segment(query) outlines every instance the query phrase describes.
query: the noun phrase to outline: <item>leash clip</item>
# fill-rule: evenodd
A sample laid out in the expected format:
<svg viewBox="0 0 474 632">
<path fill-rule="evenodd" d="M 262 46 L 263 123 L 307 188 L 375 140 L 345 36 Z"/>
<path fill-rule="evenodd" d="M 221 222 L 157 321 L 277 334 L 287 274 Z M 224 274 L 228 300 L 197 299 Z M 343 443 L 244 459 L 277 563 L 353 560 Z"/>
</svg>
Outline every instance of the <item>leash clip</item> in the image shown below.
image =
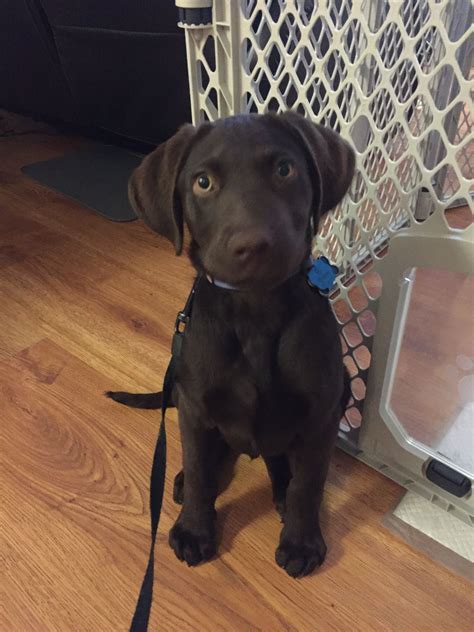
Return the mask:
<svg viewBox="0 0 474 632">
<path fill-rule="evenodd" d="M 184 311 L 180 311 L 177 316 L 175 323 L 175 334 L 183 334 L 187 325 L 189 321 L 189 315 L 187 315 Z"/>
<path fill-rule="evenodd" d="M 183 309 L 178 313 L 175 323 L 175 335 L 183 335 L 186 327 L 190 319 L 194 298 L 197 289 L 201 280 L 201 274 L 198 274 L 195 280 L 185 305 Z"/>
</svg>

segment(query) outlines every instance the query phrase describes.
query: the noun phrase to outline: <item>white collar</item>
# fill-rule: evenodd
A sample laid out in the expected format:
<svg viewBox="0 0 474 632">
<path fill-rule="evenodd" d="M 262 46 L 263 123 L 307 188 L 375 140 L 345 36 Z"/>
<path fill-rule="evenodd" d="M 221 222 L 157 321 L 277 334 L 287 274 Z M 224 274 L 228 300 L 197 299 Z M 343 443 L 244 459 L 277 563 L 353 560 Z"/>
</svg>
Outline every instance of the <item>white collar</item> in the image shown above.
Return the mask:
<svg viewBox="0 0 474 632">
<path fill-rule="evenodd" d="M 229 290 L 234 291 L 239 291 L 239 288 L 236 287 L 223 281 L 221 281 L 212 277 L 208 275 L 206 275 L 206 280 L 207 278 L 208 282 L 217 287 L 221 289 Z"/>
</svg>

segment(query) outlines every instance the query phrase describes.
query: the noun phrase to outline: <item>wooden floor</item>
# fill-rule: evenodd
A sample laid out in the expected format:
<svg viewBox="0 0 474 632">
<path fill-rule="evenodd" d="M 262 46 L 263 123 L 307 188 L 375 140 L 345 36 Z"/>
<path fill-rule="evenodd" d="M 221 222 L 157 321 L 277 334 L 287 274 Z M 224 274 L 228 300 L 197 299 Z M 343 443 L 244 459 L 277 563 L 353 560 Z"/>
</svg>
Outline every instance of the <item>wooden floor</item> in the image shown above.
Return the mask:
<svg viewBox="0 0 474 632">
<path fill-rule="evenodd" d="M 186 258 L 175 258 L 171 246 L 149 233 L 140 223 L 113 224 L 54 192 L 41 188 L 20 174 L 22 164 L 50 158 L 83 144 L 81 140 L 37 134 L 0 139 L 0 397 L 2 432 L 1 569 L 0 632 L 47 631 L 104 632 L 127 631 L 147 559 L 149 542 L 148 479 L 158 420 L 157 413 L 121 408 L 102 396 L 104 389 L 154 389 L 159 387 L 167 361 L 174 316 L 186 297 L 192 274 Z M 325 566 L 310 578 L 293 581 L 272 561 L 280 528 L 261 461 L 239 460 L 234 480 L 218 502 L 221 542 L 219 559 L 192 570 L 177 561 L 167 544 L 167 533 L 178 512 L 171 500 L 170 483 L 181 464 L 175 412 L 169 415 L 169 462 L 164 507 L 157 548 L 155 599 L 150 630 L 167 631 L 396 631 L 472 631 L 473 607 L 471 585 L 407 546 L 379 525 L 402 493 L 395 484 L 341 452 L 336 452 L 327 487 L 323 521 L 330 551 Z"/>
</svg>

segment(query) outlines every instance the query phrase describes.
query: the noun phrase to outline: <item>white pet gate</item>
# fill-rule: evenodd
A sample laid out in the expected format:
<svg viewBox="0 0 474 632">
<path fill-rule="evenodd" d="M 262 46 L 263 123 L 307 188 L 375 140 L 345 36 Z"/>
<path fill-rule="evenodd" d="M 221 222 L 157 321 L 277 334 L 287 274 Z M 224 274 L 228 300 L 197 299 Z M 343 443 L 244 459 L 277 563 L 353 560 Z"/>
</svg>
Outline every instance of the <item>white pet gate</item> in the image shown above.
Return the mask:
<svg viewBox="0 0 474 632">
<path fill-rule="evenodd" d="M 440 269 L 454 275 L 472 275 L 472 222 L 462 231 L 455 220 L 464 213 L 472 214 L 474 144 L 472 133 L 470 81 L 473 77 L 473 50 L 472 3 L 468 0 L 177 0 L 182 25 L 185 29 L 193 122 L 197 123 L 241 112 L 283 111 L 293 109 L 340 132 L 357 150 L 358 168 L 348 195 L 322 224 L 314 248 L 337 264 L 342 272 L 330 298 L 341 329 L 346 364 L 352 377 L 353 400 L 341 424 L 341 441 L 347 449 L 407 487 L 418 492 L 470 524 L 474 523 L 474 503 L 471 491 L 474 467 L 433 443 L 428 445 L 406 430 L 391 400 L 395 373 L 417 270 Z M 464 417 L 462 441 L 473 441 L 473 403 Z M 474 367 L 474 358 L 459 356 L 468 371 Z"/>
</svg>

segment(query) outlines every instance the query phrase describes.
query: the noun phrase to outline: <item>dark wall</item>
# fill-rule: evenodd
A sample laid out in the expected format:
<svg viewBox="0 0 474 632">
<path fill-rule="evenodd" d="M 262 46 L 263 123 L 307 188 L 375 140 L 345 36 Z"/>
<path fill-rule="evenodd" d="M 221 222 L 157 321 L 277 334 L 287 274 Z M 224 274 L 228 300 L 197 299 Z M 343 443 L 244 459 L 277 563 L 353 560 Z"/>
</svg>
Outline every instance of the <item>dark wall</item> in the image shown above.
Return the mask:
<svg viewBox="0 0 474 632">
<path fill-rule="evenodd" d="M 68 87 L 60 68 L 59 60 L 56 54 L 51 36 L 44 27 L 38 7 L 31 8 L 24 0 L 0 0 L 0 107 L 14 111 L 36 114 L 49 118 L 72 121 L 76 119 L 75 107 Z"/>
<path fill-rule="evenodd" d="M 138 140 L 157 143 L 168 137 L 184 122 L 190 119 L 189 99 L 184 34 L 176 25 L 177 13 L 173 0 L 0 0 L 0 7 L 6 5 L 0 25 L 0 59 L 9 59 L 14 63 L 0 62 L 0 106 L 13 110 L 95 126 Z"/>
</svg>

